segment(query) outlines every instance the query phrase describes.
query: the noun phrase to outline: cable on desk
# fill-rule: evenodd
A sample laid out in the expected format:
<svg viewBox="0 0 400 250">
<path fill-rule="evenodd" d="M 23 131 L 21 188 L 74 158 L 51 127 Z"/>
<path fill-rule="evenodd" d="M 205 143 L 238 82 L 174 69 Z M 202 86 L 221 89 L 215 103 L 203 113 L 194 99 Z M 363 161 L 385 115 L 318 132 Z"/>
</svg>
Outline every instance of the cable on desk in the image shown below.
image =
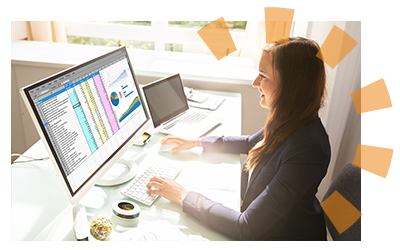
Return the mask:
<svg viewBox="0 0 400 250">
<path fill-rule="evenodd" d="M 12 156 L 10 157 L 16 156 L 20 156 L 31 159 L 32 160 L 22 161 L 16 161 L 11 163 L 11 164 L 18 163 L 23 163 L 35 161 L 40 161 L 49 159 L 51 157 L 39 158 L 34 158 L 27 156 L 26 156 L 22 154 L 15 153 L 10 155 Z"/>
</svg>

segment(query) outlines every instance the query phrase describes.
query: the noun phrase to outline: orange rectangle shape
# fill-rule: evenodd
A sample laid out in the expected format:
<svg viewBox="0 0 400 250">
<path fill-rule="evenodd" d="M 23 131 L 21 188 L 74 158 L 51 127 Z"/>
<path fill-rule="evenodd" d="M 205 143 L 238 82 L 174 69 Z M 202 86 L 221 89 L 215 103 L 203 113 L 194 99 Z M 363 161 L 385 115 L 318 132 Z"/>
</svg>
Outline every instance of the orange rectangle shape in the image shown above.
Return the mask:
<svg viewBox="0 0 400 250">
<path fill-rule="evenodd" d="M 317 55 L 318 59 L 319 58 L 327 64 L 332 68 L 336 67 L 336 66 L 354 47 L 358 44 L 352 37 L 335 25 L 334 25 L 321 47 Z"/>
<path fill-rule="evenodd" d="M 357 147 L 355 156 L 352 164 L 360 168 L 384 178 L 387 176 L 390 166 L 392 158 L 393 153 L 393 149 L 383 148 L 364 145 L 358 144 Z"/>
<path fill-rule="evenodd" d="M 362 216 L 361 212 L 356 208 L 345 198 L 337 191 L 335 190 L 327 199 L 320 204 L 325 213 L 340 234 L 347 230 L 351 226 Z"/>
<path fill-rule="evenodd" d="M 199 30 L 197 32 L 217 59 L 219 60 L 231 53 L 237 50 L 231 35 L 229 31 L 225 21 L 223 17 L 210 23 Z"/>
<path fill-rule="evenodd" d="M 287 22 L 283 21 L 267 21 L 269 22 L 265 22 L 266 36 L 267 45 L 268 44 L 275 44 L 279 43 L 282 39 L 285 39 L 285 42 L 287 46 L 288 40 L 286 34 Z"/>
<path fill-rule="evenodd" d="M 392 107 L 392 105 L 389 93 L 385 83 L 383 79 L 381 79 L 364 87 L 356 91 L 351 93 L 351 95 L 357 114 L 387 108 Z"/>
<path fill-rule="evenodd" d="M 394 107 L 391 100 L 389 90 L 383 77 L 361 88 L 361 112 L 363 113 L 380 110 Z"/>
<path fill-rule="evenodd" d="M 217 17 L 219 18 L 212 20 L 215 21 L 225 21 L 225 17 L 223 15 L 222 17 Z"/>
<path fill-rule="evenodd" d="M 264 8 L 265 12 L 265 21 L 284 21 L 286 22 L 293 21 L 294 11 L 296 10 L 292 9 L 276 7 L 266 7 Z"/>
<path fill-rule="evenodd" d="M 356 112 L 357 114 L 361 114 L 361 89 L 359 89 L 351 93 L 350 94 L 351 98 L 353 101 L 354 107 L 356 108 Z"/>
<path fill-rule="evenodd" d="M 288 45 L 288 39 L 290 35 L 292 25 L 294 13 L 294 9 L 281 8 L 273 7 L 265 7 L 265 18 L 266 40 L 267 45 L 268 44 L 281 42 L 283 38 L 283 44 Z"/>
</svg>

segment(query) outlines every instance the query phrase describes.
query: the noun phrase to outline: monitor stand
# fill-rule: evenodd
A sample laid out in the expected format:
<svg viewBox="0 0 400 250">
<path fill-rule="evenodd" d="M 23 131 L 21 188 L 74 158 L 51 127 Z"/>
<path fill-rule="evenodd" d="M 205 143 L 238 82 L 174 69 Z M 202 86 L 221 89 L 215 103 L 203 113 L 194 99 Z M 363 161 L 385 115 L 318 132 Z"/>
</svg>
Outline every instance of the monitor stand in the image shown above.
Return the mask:
<svg viewBox="0 0 400 250">
<path fill-rule="evenodd" d="M 134 161 L 130 161 L 122 159 L 119 159 L 117 163 L 113 166 L 111 167 L 109 171 L 114 168 L 115 168 L 118 163 L 122 164 L 128 167 L 128 173 L 120 177 L 113 179 L 101 179 L 94 185 L 101 186 L 113 186 L 121 184 L 126 182 L 130 180 L 136 175 L 137 171 L 137 165 Z M 107 175 L 108 171 L 105 175 L 106 177 Z"/>
</svg>

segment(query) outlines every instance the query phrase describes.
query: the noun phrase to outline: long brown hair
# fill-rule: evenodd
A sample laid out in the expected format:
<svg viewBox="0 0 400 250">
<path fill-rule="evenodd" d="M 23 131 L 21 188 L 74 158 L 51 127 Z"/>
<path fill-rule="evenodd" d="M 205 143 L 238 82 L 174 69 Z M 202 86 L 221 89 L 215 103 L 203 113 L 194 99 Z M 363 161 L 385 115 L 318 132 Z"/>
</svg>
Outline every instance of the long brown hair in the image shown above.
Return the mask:
<svg viewBox="0 0 400 250">
<path fill-rule="evenodd" d="M 270 53 L 272 60 L 272 69 L 274 73 L 273 79 L 279 79 L 276 89 L 271 98 L 270 110 L 268 116 L 265 126 L 262 143 L 250 150 L 246 168 L 247 171 L 251 171 L 262 158 L 266 154 L 271 153 L 295 131 L 311 121 L 317 115 L 319 110 L 325 103 L 327 97 L 326 86 L 326 69 L 323 61 L 316 56 L 320 48 L 318 44 L 312 40 L 300 37 L 290 37 L 286 46 L 283 39 L 272 45 L 268 45 L 263 48 L 263 53 Z"/>
</svg>

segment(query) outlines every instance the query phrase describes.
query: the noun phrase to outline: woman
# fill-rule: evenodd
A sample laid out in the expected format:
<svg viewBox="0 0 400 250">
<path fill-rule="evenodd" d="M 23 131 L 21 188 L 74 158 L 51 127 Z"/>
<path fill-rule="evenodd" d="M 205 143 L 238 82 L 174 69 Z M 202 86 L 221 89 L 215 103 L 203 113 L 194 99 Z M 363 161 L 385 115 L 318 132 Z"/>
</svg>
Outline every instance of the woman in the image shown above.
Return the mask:
<svg viewBox="0 0 400 250">
<path fill-rule="evenodd" d="M 176 143 L 180 144 L 172 152 L 189 149 L 199 145 L 203 147 L 203 152 L 218 152 L 248 154 L 248 158 L 242 169 L 241 184 L 241 211 L 235 211 L 194 192 L 189 192 L 176 182 L 168 178 L 156 177 L 151 178 L 147 186 L 154 186 L 160 190 L 147 190 L 151 194 L 158 194 L 174 202 L 182 204 L 183 210 L 215 230 L 237 240 L 326 240 L 326 232 L 323 211 L 315 196 L 318 187 L 327 170 L 330 159 L 330 146 L 328 137 L 317 113 L 324 103 L 326 94 L 326 76 L 324 64 L 316 55 L 320 49 L 317 43 L 308 39 L 298 37 L 289 39 L 288 44 L 267 45 L 263 50 L 259 64 L 259 74 L 252 84 L 260 93 L 260 106 L 270 110 L 264 128 L 252 136 L 220 137 L 211 136 L 193 140 L 171 137 L 164 138 L 161 143 Z"/>
</svg>

